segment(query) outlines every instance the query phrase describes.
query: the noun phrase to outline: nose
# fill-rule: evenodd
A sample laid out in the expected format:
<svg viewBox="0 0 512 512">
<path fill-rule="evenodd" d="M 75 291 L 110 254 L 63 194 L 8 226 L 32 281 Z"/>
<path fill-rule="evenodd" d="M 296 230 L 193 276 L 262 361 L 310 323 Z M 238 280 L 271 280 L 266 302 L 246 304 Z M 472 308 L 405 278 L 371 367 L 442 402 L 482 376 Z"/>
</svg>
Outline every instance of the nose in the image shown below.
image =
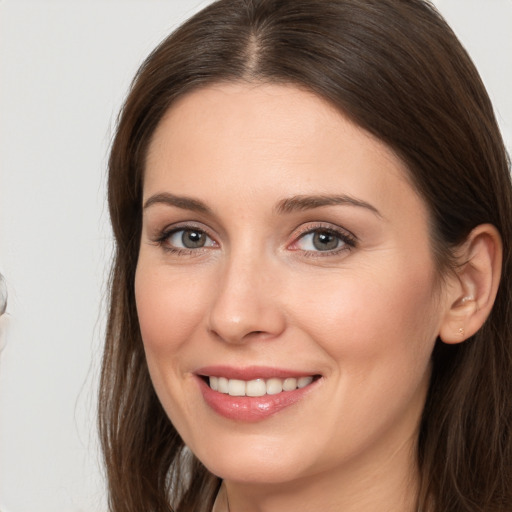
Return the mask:
<svg viewBox="0 0 512 512">
<path fill-rule="evenodd" d="M 241 256 L 237 258 L 233 257 L 225 266 L 218 283 L 209 313 L 208 328 L 211 333 L 225 342 L 235 344 L 245 342 L 252 338 L 263 339 L 272 339 L 277 337 L 284 331 L 286 324 L 286 316 L 280 301 L 279 279 L 275 268 L 262 258 Z"/>
</svg>

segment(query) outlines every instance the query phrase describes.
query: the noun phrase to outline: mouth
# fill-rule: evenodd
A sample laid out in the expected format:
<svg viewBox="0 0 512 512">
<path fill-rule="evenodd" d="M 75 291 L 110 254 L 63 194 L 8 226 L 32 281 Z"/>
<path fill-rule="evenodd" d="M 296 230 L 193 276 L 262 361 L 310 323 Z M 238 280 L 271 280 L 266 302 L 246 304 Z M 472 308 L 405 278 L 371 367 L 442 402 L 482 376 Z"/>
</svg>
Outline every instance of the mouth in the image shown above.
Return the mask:
<svg viewBox="0 0 512 512">
<path fill-rule="evenodd" d="M 309 386 L 311 383 L 320 378 L 320 375 L 306 375 L 308 376 L 280 378 L 276 377 L 267 379 L 261 378 L 252 379 L 247 381 L 239 379 L 229 379 L 225 377 L 211 376 L 206 376 L 202 377 L 212 390 L 235 397 L 261 397 L 267 395 L 276 395 L 283 392 L 289 392 Z"/>
<path fill-rule="evenodd" d="M 228 367 L 211 367 L 204 368 L 196 374 L 197 381 L 206 404 L 216 413 L 230 420 L 249 422 L 261 421 L 305 399 L 323 380 L 320 374 L 296 372 L 259 367 L 240 369 Z"/>
</svg>

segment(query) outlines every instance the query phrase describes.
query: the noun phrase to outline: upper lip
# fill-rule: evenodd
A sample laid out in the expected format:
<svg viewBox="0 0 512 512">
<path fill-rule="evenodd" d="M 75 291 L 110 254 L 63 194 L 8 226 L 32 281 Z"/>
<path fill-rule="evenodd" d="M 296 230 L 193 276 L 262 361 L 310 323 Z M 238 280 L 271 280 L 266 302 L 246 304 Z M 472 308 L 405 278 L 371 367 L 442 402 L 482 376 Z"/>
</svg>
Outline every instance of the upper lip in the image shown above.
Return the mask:
<svg viewBox="0 0 512 512">
<path fill-rule="evenodd" d="M 314 376 L 319 374 L 306 370 L 296 370 L 271 367 L 257 366 L 239 367 L 235 367 L 224 365 L 215 365 L 211 366 L 202 367 L 194 372 L 201 377 L 208 377 L 213 376 L 220 377 L 224 377 L 228 379 L 236 379 L 248 381 L 260 378 L 264 379 L 277 378 L 295 378 L 307 376 Z"/>
</svg>

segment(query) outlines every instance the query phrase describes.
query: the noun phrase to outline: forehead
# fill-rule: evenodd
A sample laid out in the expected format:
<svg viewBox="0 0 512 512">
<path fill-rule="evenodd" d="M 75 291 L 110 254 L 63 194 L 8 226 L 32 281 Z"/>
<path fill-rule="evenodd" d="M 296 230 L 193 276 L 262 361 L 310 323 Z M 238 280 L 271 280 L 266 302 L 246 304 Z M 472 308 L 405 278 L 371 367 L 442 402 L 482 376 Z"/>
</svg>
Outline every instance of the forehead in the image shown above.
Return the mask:
<svg viewBox="0 0 512 512">
<path fill-rule="evenodd" d="M 269 198 L 273 195 L 322 194 L 335 192 L 365 196 L 379 203 L 395 201 L 394 192 L 414 197 L 415 201 L 420 201 L 409 183 L 407 169 L 400 159 L 382 142 L 352 122 L 329 103 L 311 92 L 289 85 L 233 83 L 208 86 L 183 96 L 170 108 L 157 127 L 149 147 L 146 163 L 144 186 L 144 197 L 170 189 L 174 192 L 206 200 L 232 194 L 235 189 L 238 197 L 249 200 L 260 193 Z"/>
</svg>

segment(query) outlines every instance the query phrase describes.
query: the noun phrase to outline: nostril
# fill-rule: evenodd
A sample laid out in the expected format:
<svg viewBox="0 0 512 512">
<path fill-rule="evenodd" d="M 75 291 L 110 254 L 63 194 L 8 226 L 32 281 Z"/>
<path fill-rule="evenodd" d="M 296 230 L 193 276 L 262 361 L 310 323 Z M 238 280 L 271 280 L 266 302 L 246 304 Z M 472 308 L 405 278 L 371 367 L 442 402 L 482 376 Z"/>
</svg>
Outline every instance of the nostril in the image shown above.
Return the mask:
<svg viewBox="0 0 512 512">
<path fill-rule="evenodd" d="M 207 331 L 218 339 L 228 343 L 236 344 L 254 340 L 270 339 L 279 336 L 284 330 L 286 325 L 285 316 L 278 300 L 269 300 L 268 294 L 255 291 L 253 286 L 247 283 L 240 289 L 240 285 L 232 284 L 228 281 L 214 298 L 210 305 L 206 325 Z"/>
</svg>

